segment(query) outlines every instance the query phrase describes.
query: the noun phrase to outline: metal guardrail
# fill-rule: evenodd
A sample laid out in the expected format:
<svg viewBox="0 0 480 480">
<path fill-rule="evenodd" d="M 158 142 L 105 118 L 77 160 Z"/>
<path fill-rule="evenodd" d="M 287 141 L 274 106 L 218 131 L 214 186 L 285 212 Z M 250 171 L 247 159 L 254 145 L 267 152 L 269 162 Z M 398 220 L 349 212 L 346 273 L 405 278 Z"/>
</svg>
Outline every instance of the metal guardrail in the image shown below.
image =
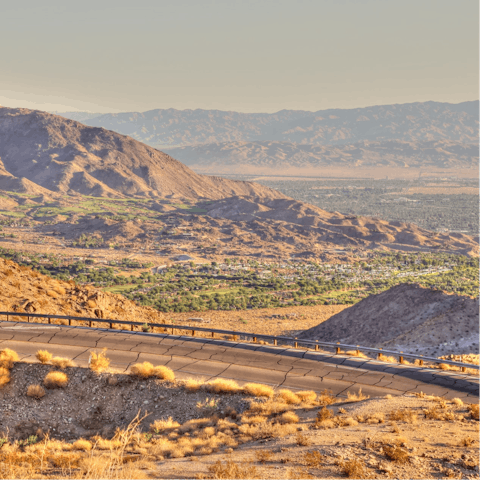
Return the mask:
<svg viewBox="0 0 480 480">
<path fill-rule="evenodd" d="M 16 312 L 0 312 L 0 316 L 6 316 L 8 321 L 10 316 L 23 317 L 27 317 L 27 322 L 30 322 L 30 318 L 47 318 L 50 325 L 52 319 L 68 320 L 68 325 L 72 326 L 72 321 L 79 322 L 88 322 L 90 328 L 93 323 L 107 323 L 112 330 L 114 324 L 127 325 L 131 327 L 129 330 L 134 331 L 134 326 L 143 326 L 148 325 L 149 328 L 162 328 L 171 332 L 161 332 L 173 335 L 175 330 L 187 331 L 193 336 L 198 332 L 204 332 L 211 333 L 211 338 L 215 338 L 215 335 L 229 335 L 235 337 L 251 338 L 253 343 L 257 343 L 259 339 L 266 340 L 273 340 L 273 345 L 277 346 L 279 342 L 288 344 L 292 344 L 295 349 L 300 345 L 312 348 L 317 351 L 322 347 L 334 349 L 336 354 L 345 353 L 341 350 L 355 350 L 357 354 L 361 352 L 367 352 L 373 354 L 377 354 L 377 359 L 381 360 L 381 355 L 389 355 L 398 358 L 398 362 L 402 364 L 405 358 L 419 360 L 420 366 L 424 366 L 424 362 L 429 362 L 437 364 L 445 364 L 460 367 L 464 373 L 468 368 L 480 370 L 480 366 L 478 365 L 448 360 L 441 360 L 437 358 L 414 354 L 385 350 L 381 348 L 374 348 L 357 345 L 352 345 L 328 342 L 324 342 L 316 340 L 308 340 L 285 336 L 278 336 L 226 330 L 192 326 L 138 322 L 110 319 L 43 314 Z"/>
</svg>

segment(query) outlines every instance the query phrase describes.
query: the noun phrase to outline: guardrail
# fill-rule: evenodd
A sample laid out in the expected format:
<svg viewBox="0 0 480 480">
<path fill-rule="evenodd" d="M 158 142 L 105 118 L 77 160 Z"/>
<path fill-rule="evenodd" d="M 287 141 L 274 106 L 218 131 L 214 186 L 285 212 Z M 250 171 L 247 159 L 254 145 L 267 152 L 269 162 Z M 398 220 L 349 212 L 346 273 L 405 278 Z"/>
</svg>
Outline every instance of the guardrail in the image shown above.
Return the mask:
<svg viewBox="0 0 480 480">
<path fill-rule="evenodd" d="M 197 332 L 205 332 L 211 334 L 211 338 L 216 338 L 215 335 L 226 335 L 234 337 L 242 337 L 256 343 L 260 340 L 273 340 L 273 345 L 286 344 L 298 349 L 299 345 L 319 351 L 321 347 L 334 349 L 336 354 L 345 353 L 341 350 L 354 350 L 357 354 L 364 352 L 377 355 L 377 359 L 381 360 L 381 355 L 388 355 L 398 358 L 398 362 L 402 364 L 406 358 L 411 359 L 419 360 L 419 366 L 423 366 L 425 361 L 436 364 L 445 364 L 460 367 L 464 373 L 467 368 L 479 370 L 480 366 L 478 365 L 448 360 L 441 360 L 437 358 L 414 354 L 385 350 L 381 348 L 374 348 L 361 346 L 311 340 L 299 339 L 295 337 L 269 335 L 209 328 L 193 326 L 137 322 L 121 320 L 57 315 L 14 312 L 0 312 L 0 316 L 6 316 L 7 320 L 11 317 L 26 317 L 29 323 L 31 318 L 46 318 L 49 325 L 53 319 L 68 320 L 68 325 L 72 326 L 72 321 L 77 322 L 88 322 L 89 328 L 94 323 L 103 323 L 108 324 L 111 330 L 114 324 L 129 325 L 132 332 L 135 326 L 143 327 L 147 325 L 149 329 L 160 328 L 164 330 L 162 333 L 173 334 L 177 330 L 190 332 L 191 336 L 195 336 Z"/>
</svg>

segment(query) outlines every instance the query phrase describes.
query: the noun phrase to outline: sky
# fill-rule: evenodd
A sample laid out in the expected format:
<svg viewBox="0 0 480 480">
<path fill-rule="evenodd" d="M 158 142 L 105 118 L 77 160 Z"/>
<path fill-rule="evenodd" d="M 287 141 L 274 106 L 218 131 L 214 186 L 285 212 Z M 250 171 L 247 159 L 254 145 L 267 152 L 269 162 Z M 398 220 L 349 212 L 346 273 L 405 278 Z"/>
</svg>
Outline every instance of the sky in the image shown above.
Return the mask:
<svg viewBox="0 0 480 480">
<path fill-rule="evenodd" d="M 479 99 L 479 5 L 477 0 L 130 0 L 84 0 L 77 2 L 50 0 L 0 0 L 0 105 L 62 112 L 74 110 L 96 112 L 142 111 L 159 108 L 231 110 L 245 112 L 274 112 L 284 109 L 316 111 L 331 108 L 354 108 L 372 105 L 433 101 L 456 103 Z"/>
</svg>

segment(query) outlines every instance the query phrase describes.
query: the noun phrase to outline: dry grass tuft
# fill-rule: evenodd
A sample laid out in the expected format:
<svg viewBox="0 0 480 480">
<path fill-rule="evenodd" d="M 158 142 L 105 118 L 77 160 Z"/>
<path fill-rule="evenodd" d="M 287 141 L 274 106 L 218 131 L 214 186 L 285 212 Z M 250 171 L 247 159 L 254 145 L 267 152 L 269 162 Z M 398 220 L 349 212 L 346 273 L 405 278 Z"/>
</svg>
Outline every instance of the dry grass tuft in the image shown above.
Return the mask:
<svg viewBox="0 0 480 480">
<path fill-rule="evenodd" d="M 395 421 L 403 421 L 410 424 L 414 424 L 418 422 L 418 416 L 413 410 L 405 409 L 401 409 L 399 410 L 395 410 L 391 412 L 390 412 L 388 416 L 390 420 Z"/>
<path fill-rule="evenodd" d="M 292 411 L 288 411 L 279 416 L 277 420 L 282 424 L 291 424 L 298 423 L 299 419 L 299 417 Z"/>
<path fill-rule="evenodd" d="M 476 440 L 471 438 L 470 436 L 469 436 L 462 438 L 459 444 L 461 446 L 465 447 L 469 447 L 473 444 L 474 444 Z"/>
<path fill-rule="evenodd" d="M 409 454 L 406 450 L 401 448 L 397 445 L 383 445 L 383 450 L 387 458 L 392 461 L 399 463 L 405 463 L 409 462 Z"/>
<path fill-rule="evenodd" d="M 262 384 L 252 383 L 248 383 L 243 386 L 242 390 L 245 394 L 257 397 L 265 397 L 272 398 L 274 395 L 274 391 L 272 387 Z"/>
<path fill-rule="evenodd" d="M 47 388 L 62 388 L 66 386 L 68 382 L 68 377 L 64 372 L 53 371 L 48 373 L 45 377 L 43 382 Z"/>
<path fill-rule="evenodd" d="M 336 397 L 333 394 L 331 390 L 326 389 L 322 391 L 318 397 L 317 401 L 320 406 L 327 406 L 336 403 L 337 401 Z"/>
<path fill-rule="evenodd" d="M 174 371 L 165 366 L 156 366 L 153 371 L 153 375 L 157 378 L 168 381 L 174 381 L 175 377 Z"/>
<path fill-rule="evenodd" d="M 206 390 L 211 393 L 224 394 L 233 394 L 237 393 L 241 391 L 241 387 L 233 380 L 218 378 L 205 384 Z"/>
<path fill-rule="evenodd" d="M 143 379 L 149 378 L 153 376 L 154 374 L 154 366 L 149 362 L 145 362 L 141 363 L 138 363 L 132 366 L 131 369 L 131 373 L 136 376 Z"/>
<path fill-rule="evenodd" d="M 110 364 L 110 359 L 106 357 L 106 353 L 107 352 L 103 351 L 99 353 L 93 352 L 90 353 L 89 364 L 89 368 L 96 373 L 100 373 L 107 370 Z"/>
<path fill-rule="evenodd" d="M 72 444 L 72 448 L 75 450 L 90 451 L 92 448 L 92 444 L 90 441 L 83 439 L 78 439 Z"/>
<path fill-rule="evenodd" d="M 361 387 L 357 393 L 347 392 L 347 395 L 348 401 L 352 402 L 353 401 L 361 401 L 370 398 L 368 395 L 364 395 L 362 392 L 362 391 Z"/>
<path fill-rule="evenodd" d="M 15 362 L 19 361 L 19 357 L 17 353 L 9 348 L 6 348 L 0 351 L 0 367 L 2 367 L 6 369 L 11 369 L 13 366 L 14 362 Z"/>
<path fill-rule="evenodd" d="M 370 478 L 370 475 L 364 461 L 356 457 L 351 459 L 340 463 L 339 464 L 344 474 L 349 478 L 360 479 Z"/>
<path fill-rule="evenodd" d="M 181 426 L 180 425 L 180 424 L 172 419 L 172 417 L 167 418 L 169 419 L 159 419 L 150 425 L 150 430 L 156 433 L 169 432 L 176 429 Z"/>
<path fill-rule="evenodd" d="M 471 418 L 475 420 L 479 420 L 479 404 L 470 404 L 468 407 L 468 408 L 470 412 Z"/>
<path fill-rule="evenodd" d="M 286 389 L 282 389 L 277 392 L 276 396 L 277 398 L 282 400 L 287 404 L 297 404 L 301 403 L 301 398 L 293 392 L 290 390 Z"/>
<path fill-rule="evenodd" d="M 45 392 L 44 388 L 40 385 L 30 385 L 27 390 L 27 396 L 37 399 L 41 399 L 45 396 Z"/>
<path fill-rule="evenodd" d="M 55 367 L 62 369 L 64 369 L 68 367 L 74 367 L 75 363 L 70 359 L 62 357 L 53 357 L 51 360 L 51 364 Z"/>
<path fill-rule="evenodd" d="M 4 367 L 0 367 L 0 389 L 11 381 L 10 371 L 6 368 Z"/>
<path fill-rule="evenodd" d="M 454 398 L 453 400 L 452 398 L 452 403 L 458 406 L 463 406 L 464 404 L 464 402 L 459 398 Z"/>
<path fill-rule="evenodd" d="M 395 357 L 391 356 L 387 356 L 381 353 L 380 353 L 378 357 L 378 360 L 385 362 L 392 363 L 398 363 L 398 359 Z"/>
<path fill-rule="evenodd" d="M 42 364 L 46 364 L 50 362 L 52 358 L 52 354 L 46 350 L 38 350 L 36 353 L 36 357 Z"/>
<path fill-rule="evenodd" d="M 295 438 L 295 442 L 300 446 L 309 446 L 311 443 L 310 439 L 306 436 L 300 432 L 298 432 Z"/>
<path fill-rule="evenodd" d="M 323 455 L 318 451 L 313 451 L 309 452 L 306 452 L 304 455 L 303 460 L 306 465 L 310 467 L 319 468 L 321 467 L 321 463 L 323 460 Z"/>
<path fill-rule="evenodd" d="M 262 423 L 266 421 L 268 417 L 264 416 L 258 415 L 251 416 L 243 415 L 241 418 L 241 423 L 244 424 L 255 424 L 257 425 Z"/>
<path fill-rule="evenodd" d="M 251 402 L 250 407 L 245 413 L 255 415 L 266 415 L 268 416 L 282 413 L 294 408 L 283 401 L 281 401 L 274 399 L 269 399 L 266 401 L 257 401 Z"/>
<path fill-rule="evenodd" d="M 321 424 L 323 422 L 334 417 L 333 412 L 330 410 L 325 406 L 323 406 L 323 408 L 318 411 L 316 417 L 315 425 Z"/>
<path fill-rule="evenodd" d="M 189 378 L 183 382 L 184 389 L 188 392 L 193 393 L 198 392 L 202 387 L 204 385 L 204 381 L 195 379 L 193 378 Z"/>
<path fill-rule="evenodd" d="M 316 400 L 317 396 L 316 392 L 312 391 L 300 391 L 295 394 L 300 398 L 303 403 L 312 403 Z"/>
<path fill-rule="evenodd" d="M 262 464 L 266 462 L 271 460 L 274 456 L 274 452 L 270 450 L 258 450 L 255 452 L 255 456 L 258 462 L 262 463 Z"/>
<path fill-rule="evenodd" d="M 241 465 L 229 459 L 223 464 L 219 459 L 215 464 L 208 467 L 208 472 L 212 475 L 208 477 L 199 476 L 199 478 L 229 479 L 253 479 L 262 478 L 259 474 L 256 467 L 251 465 Z"/>
</svg>

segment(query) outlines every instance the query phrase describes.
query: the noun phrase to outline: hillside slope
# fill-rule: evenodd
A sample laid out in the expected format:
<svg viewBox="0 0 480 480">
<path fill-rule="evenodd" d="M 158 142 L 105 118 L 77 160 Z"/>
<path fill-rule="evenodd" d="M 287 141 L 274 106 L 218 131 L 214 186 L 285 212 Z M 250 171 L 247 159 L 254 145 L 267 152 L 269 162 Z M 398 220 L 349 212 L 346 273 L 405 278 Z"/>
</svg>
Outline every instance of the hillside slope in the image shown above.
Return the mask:
<svg viewBox="0 0 480 480">
<path fill-rule="evenodd" d="M 401 284 L 377 295 L 372 295 L 353 306 L 333 316 L 319 325 L 303 332 L 297 337 L 307 339 L 367 346 L 434 356 L 453 354 L 479 354 L 479 300 L 464 296 L 451 295 L 421 287 L 421 285 Z"/>
<path fill-rule="evenodd" d="M 217 199 L 235 195 L 274 198 L 285 198 L 282 194 L 266 187 L 248 182 L 240 182 L 198 175 L 178 161 L 166 154 L 123 135 L 100 128 L 88 127 L 78 122 L 44 112 L 24 109 L 0 108 L 0 188 L 6 190 L 24 191 L 37 194 L 45 190 L 67 194 L 77 193 L 96 196 L 119 197 L 131 195 L 166 198 L 193 199 Z"/>
<path fill-rule="evenodd" d="M 131 318 L 143 322 L 161 321 L 163 314 L 152 308 L 140 306 L 120 295 L 112 294 L 90 286 L 78 286 L 73 282 L 66 282 L 57 280 L 34 271 L 27 267 L 20 266 L 14 262 L 0 258 L 0 280 L 2 288 L 0 290 L 0 310 L 33 313 L 49 313 L 49 314 L 118 319 L 125 320 Z"/>
</svg>

